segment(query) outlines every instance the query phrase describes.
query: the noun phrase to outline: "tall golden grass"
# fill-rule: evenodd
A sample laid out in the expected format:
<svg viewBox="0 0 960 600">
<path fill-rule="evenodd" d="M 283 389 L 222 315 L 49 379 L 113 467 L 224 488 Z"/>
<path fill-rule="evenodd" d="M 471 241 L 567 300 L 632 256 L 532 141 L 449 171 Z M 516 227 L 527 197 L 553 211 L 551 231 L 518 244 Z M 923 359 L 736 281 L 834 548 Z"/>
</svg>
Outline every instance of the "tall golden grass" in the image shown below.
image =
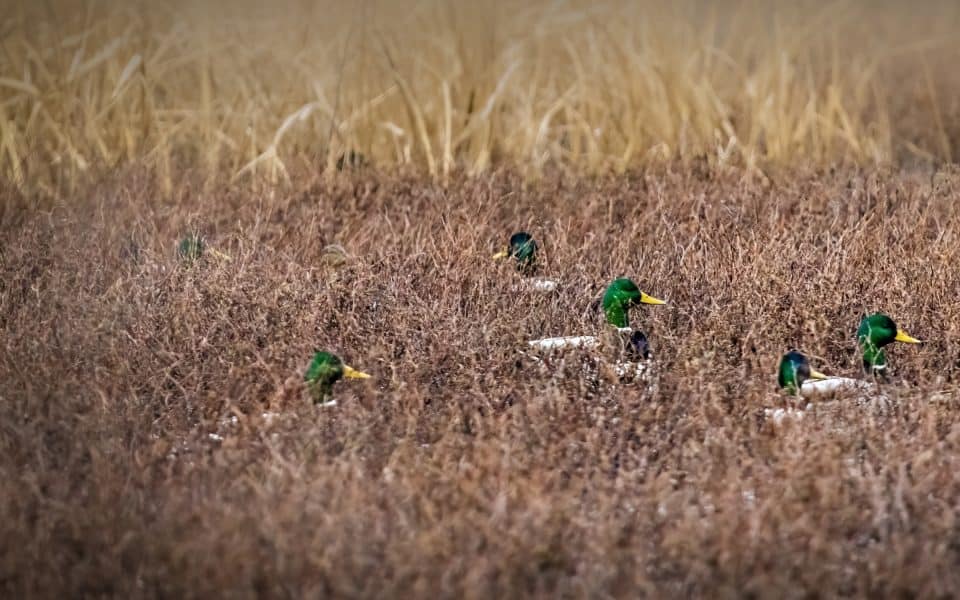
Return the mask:
<svg viewBox="0 0 960 600">
<path fill-rule="evenodd" d="M 934 1 L 922 5 L 867 1 L 769 3 L 749 0 L 660 2 L 510 1 L 475 3 L 445 0 L 344 2 L 288 0 L 277 3 L 211 1 L 113 2 L 52 0 L 20 3 L 2 14 L 0 73 L 0 173 L 28 192 L 58 193 L 89 176 L 126 163 L 148 164 L 169 188 L 183 168 L 277 181 L 288 177 L 292 167 L 333 168 L 341 157 L 443 177 L 456 170 L 476 174 L 501 163 L 534 175 L 554 166 L 587 173 L 614 172 L 663 161 L 706 161 L 755 168 L 802 163 L 890 164 L 911 156 L 938 161 L 952 161 L 960 138 L 953 63 L 960 55 L 956 32 L 960 10 L 954 2 Z"/>
</svg>

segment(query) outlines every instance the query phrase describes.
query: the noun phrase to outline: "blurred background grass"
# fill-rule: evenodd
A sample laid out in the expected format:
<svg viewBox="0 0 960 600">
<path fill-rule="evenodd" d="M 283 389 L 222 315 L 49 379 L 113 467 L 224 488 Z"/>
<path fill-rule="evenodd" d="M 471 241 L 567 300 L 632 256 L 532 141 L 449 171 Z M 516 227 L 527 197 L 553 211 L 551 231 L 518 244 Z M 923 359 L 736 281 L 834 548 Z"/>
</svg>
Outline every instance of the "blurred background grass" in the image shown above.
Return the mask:
<svg viewBox="0 0 960 600">
<path fill-rule="evenodd" d="M 951 162 L 960 148 L 960 75 L 954 67 L 960 55 L 960 6 L 953 2 L 764 2 L 749 0 L 658 2 L 505 1 L 473 3 L 446 0 L 229 2 L 48 0 L 13 4 L 2 16 L 0 70 L 0 174 L 27 194 L 58 195 L 114 168 L 127 165 L 147 166 L 169 191 L 184 169 L 222 180 L 223 175 L 277 183 L 302 167 L 312 170 L 367 164 L 443 177 L 454 171 L 477 173 L 502 164 L 534 176 L 552 167 L 583 173 L 608 173 L 665 162 L 704 162 L 755 169 L 842 164 L 903 164 Z"/>
</svg>

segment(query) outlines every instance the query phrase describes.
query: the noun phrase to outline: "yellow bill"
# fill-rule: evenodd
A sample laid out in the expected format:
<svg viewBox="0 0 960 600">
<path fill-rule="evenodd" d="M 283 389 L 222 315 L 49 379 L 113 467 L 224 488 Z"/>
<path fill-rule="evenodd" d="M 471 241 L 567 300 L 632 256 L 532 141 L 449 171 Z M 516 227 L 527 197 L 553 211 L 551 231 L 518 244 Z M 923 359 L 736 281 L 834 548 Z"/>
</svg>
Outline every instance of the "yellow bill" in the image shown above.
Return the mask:
<svg viewBox="0 0 960 600">
<path fill-rule="evenodd" d="M 643 292 L 641 292 L 640 302 L 645 304 L 658 305 L 665 305 L 666 303 L 665 301 L 655 298 Z"/>
<path fill-rule="evenodd" d="M 899 342 L 915 344 L 922 343 L 921 340 L 912 337 L 903 330 L 898 330 L 896 335 L 895 340 Z"/>
<path fill-rule="evenodd" d="M 491 256 L 495 260 L 497 260 L 505 258 L 510 255 L 508 250 L 503 250 Z"/>
<path fill-rule="evenodd" d="M 811 369 L 810 374 L 810 379 L 814 379 L 821 380 L 826 379 L 829 377 L 828 376 L 822 373 L 815 370 Z"/>
<path fill-rule="evenodd" d="M 229 261 L 233 260 L 231 256 L 215 249 L 210 249 L 211 253 L 216 257 L 222 260 Z"/>
<path fill-rule="evenodd" d="M 345 365 L 343 367 L 343 373 L 345 378 L 354 379 L 367 379 L 372 377 L 369 374 L 359 371 L 349 366 Z"/>
</svg>

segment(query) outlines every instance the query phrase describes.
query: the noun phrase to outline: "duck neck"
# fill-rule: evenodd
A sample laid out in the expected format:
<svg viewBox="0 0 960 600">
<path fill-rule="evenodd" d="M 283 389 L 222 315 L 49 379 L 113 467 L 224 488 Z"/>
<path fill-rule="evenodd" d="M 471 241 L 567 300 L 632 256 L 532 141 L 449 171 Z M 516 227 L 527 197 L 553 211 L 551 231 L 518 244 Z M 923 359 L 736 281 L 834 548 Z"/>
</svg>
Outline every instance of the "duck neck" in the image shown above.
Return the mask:
<svg viewBox="0 0 960 600">
<path fill-rule="evenodd" d="M 868 375 L 873 375 L 882 372 L 886 369 L 887 363 L 884 351 L 870 340 L 866 340 L 862 345 L 863 353 L 863 368 Z"/>
<path fill-rule="evenodd" d="M 788 395 L 798 395 L 799 387 L 797 384 L 797 371 L 793 364 L 783 362 L 780 366 L 778 377 L 778 382 L 781 388 L 785 390 Z"/>
<path fill-rule="evenodd" d="M 332 382 L 324 381 L 318 381 L 310 384 L 310 391 L 314 404 L 320 404 L 329 401 L 332 396 Z"/>
<path fill-rule="evenodd" d="M 626 306 L 620 302 L 614 302 L 604 307 L 607 323 L 615 327 L 621 328 L 625 328 L 629 326 L 628 315 Z"/>
</svg>

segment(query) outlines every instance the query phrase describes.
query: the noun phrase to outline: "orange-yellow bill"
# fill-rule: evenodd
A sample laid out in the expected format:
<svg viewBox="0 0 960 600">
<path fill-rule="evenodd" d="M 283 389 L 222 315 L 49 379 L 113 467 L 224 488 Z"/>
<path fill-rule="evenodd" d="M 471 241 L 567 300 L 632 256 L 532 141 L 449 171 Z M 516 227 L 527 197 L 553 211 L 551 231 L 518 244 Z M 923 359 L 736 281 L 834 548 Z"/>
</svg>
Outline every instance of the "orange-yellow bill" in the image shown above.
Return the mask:
<svg viewBox="0 0 960 600">
<path fill-rule="evenodd" d="M 369 374 L 359 371 L 349 366 L 344 365 L 343 369 L 344 377 L 351 379 L 366 379 L 371 377 Z"/>
<path fill-rule="evenodd" d="M 640 302 L 645 304 L 658 305 L 665 305 L 666 303 L 665 301 L 655 298 L 643 292 L 641 292 Z"/>
<path fill-rule="evenodd" d="M 895 340 L 899 342 L 908 343 L 914 344 L 921 343 L 921 340 L 914 338 L 902 330 L 898 330 L 896 335 Z"/>
</svg>

